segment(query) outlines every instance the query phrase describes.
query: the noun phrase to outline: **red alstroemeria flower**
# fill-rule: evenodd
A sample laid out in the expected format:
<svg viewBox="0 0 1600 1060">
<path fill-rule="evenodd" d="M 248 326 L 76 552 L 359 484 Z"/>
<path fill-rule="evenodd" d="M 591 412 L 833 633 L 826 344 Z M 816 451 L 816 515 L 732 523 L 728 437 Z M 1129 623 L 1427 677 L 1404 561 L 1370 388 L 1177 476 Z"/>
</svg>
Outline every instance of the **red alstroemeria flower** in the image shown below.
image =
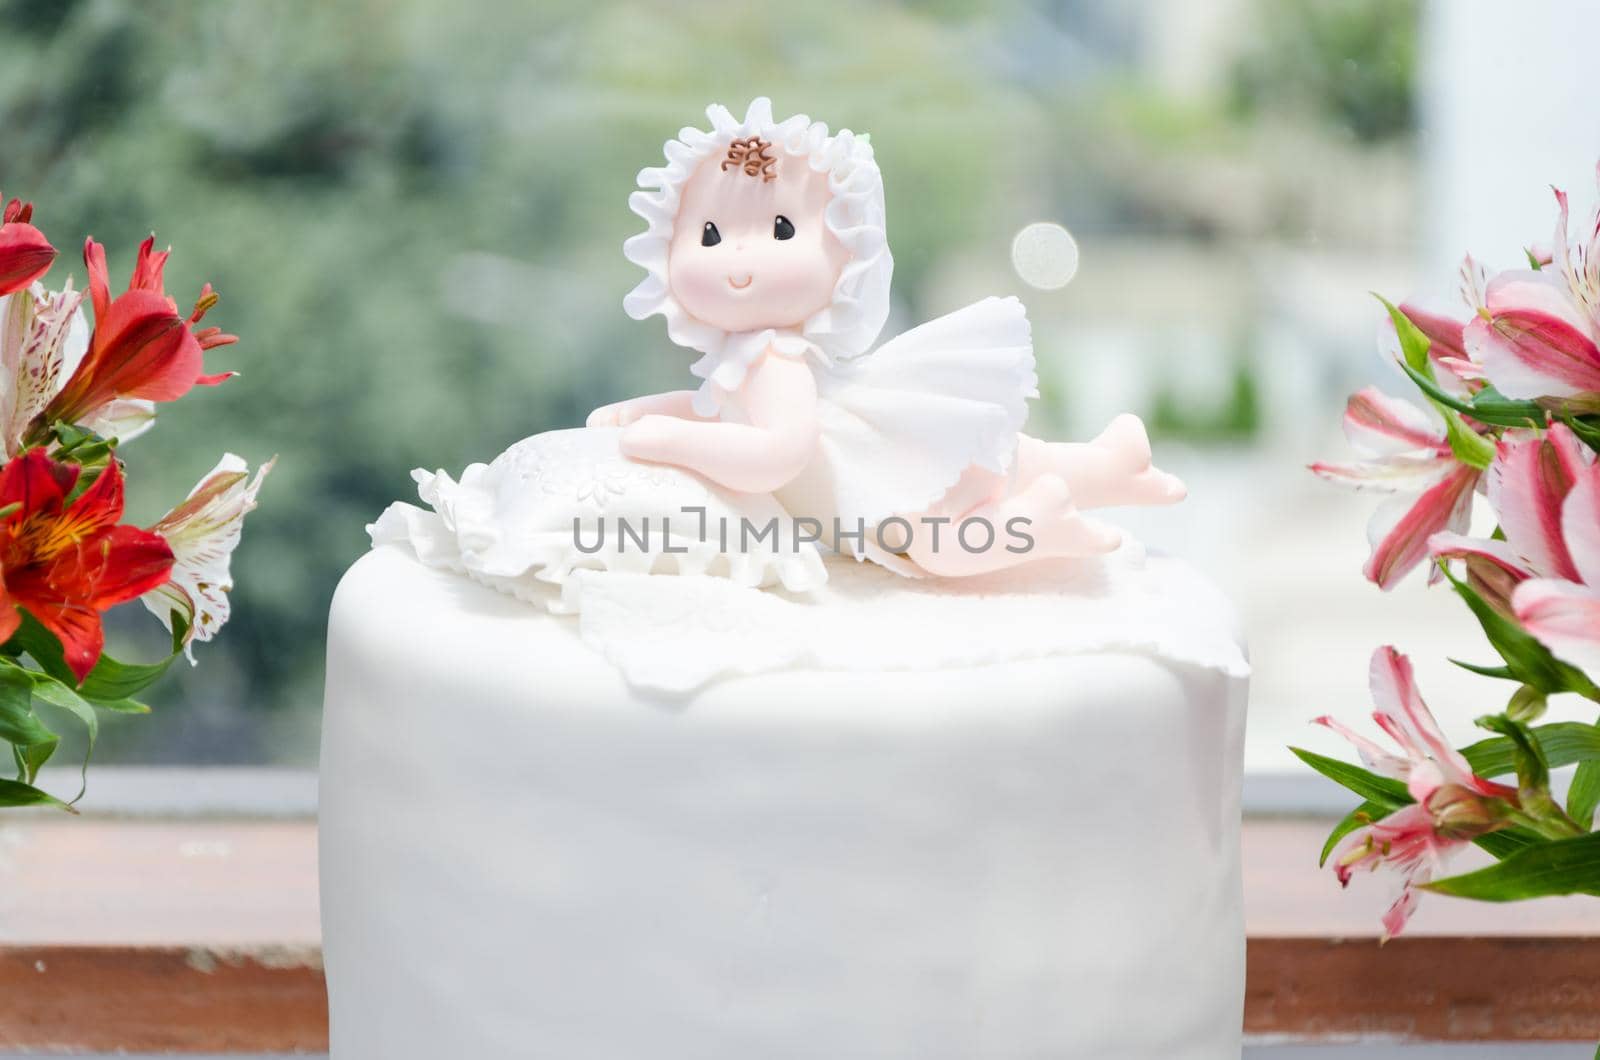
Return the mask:
<svg viewBox="0 0 1600 1060">
<path fill-rule="evenodd" d="M 196 385 L 215 385 L 234 373 L 207 375 L 203 372 L 203 351 L 238 341 L 218 328 L 192 329 L 218 300 L 209 283 L 204 287 L 191 315 L 185 320 L 163 289 L 163 271 L 169 252 L 155 252 L 153 236 L 142 242 L 128 291 L 113 300 L 110 296 L 104 247 L 90 239 L 84 244 L 95 323 L 89 349 L 79 366 L 42 414 L 44 422 L 82 422 L 110 403 L 120 399 L 141 399 L 156 402 L 173 401 Z"/>
<path fill-rule="evenodd" d="M 1409 660 L 1390 646 L 1373 652 L 1369 677 L 1375 706 L 1374 721 L 1398 744 L 1399 755 L 1326 716 L 1315 721 L 1349 739 L 1369 770 L 1404 782 L 1414 802 L 1353 833 L 1333 855 L 1333 868 L 1342 886 L 1348 884 L 1357 868 L 1391 867 L 1403 875 L 1401 894 L 1383 917 L 1385 940 L 1400 933 L 1417 905 L 1417 886 L 1433 879 L 1449 856 L 1473 839 L 1510 824 L 1507 811 L 1515 806 L 1518 793 L 1514 788 L 1476 776 L 1464 756 L 1452 748 L 1418 691 Z"/>
<path fill-rule="evenodd" d="M 56 251 L 39 230 L 31 224 L 32 205 L 14 199 L 0 207 L 0 297 L 28 287 L 48 271 L 56 255 Z"/>
<path fill-rule="evenodd" d="M 22 620 L 17 608 L 23 608 L 60 640 L 68 666 L 81 682 L 99 659 L 103 645 L 101 612 L 160 586 L 169 578 L 174 559 L 172 549 L 160 534 L 119 523 L 124 509 L 123 474 L 114 460 L 84 493 L 68 504 L 68 497 L 82 470 L 76 465 L 52 461 L 42 449 L 32 449 L 0 468 L 0 510 L 12 508 L 0 521 L 0 642 L 12 636 Z"/>
</svg>

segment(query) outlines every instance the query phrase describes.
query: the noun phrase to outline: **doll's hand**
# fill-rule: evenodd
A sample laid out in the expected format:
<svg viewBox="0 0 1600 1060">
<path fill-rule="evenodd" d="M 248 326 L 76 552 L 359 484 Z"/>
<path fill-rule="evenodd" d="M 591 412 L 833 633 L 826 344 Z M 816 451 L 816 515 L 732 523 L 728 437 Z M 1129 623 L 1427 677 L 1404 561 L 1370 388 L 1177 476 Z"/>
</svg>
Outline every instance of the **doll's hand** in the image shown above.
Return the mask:
<svg viewBox="0 0 1600 1060">
<path fill-rule="evenodd" d="M 592 428 L 615 427 L 625 427 L 639 419 L 641 415 L 632 399 L 599 407 L 588 415 L 585 427 Z"/>
<path fill-rule="evenodd" d="M 677 463 L 682 459 L 682 454 L 677 453 L 674 443 L 678 429 L 683 425 L 681 421 L 669 416 L 654 414 L 647 414 L 634 419 L 624 428 L 619 445 L 621 452 L 628 457 L 656 462 Z"/>
</svg>

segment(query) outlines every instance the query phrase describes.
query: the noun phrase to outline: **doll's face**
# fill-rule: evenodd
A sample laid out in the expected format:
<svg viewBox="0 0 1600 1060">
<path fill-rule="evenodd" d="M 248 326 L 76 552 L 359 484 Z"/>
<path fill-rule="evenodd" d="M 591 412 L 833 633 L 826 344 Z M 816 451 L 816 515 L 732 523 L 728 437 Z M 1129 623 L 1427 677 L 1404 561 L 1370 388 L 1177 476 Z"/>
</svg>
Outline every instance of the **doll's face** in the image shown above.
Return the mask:
<svg viewBox="0 0 1600 1060">
<path fill-rule="evenodd" d="M 725 156 L 716 153 L 705 160 L 684 187 L 669 249 L 668 278 L 675 299 L 697 320 L 731 333 L 773 327 L 795 327 L 828 304 L 849 254 L 824 224 L 824 211 L 830 198 L 827 173 L 814 172 L 803 158 L 772 146 L 774 179 L 768 180 L 735 164 L 723 169 Z"/>
</svg>

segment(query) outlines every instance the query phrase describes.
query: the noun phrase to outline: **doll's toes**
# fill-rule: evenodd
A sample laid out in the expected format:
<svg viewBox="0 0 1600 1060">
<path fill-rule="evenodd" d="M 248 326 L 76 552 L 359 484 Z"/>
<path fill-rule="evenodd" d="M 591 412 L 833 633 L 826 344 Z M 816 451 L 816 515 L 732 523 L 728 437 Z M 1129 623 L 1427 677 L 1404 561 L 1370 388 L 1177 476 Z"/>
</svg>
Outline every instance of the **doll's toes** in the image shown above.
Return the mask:
<svg viewBox="0 0 1600 1060">
<path fill-rule="evenodd" d="M 1151 467 L 1152 454 L 1147 432 L 1142 420 L 1131 414 L 1123 414 L 1116 417 L 1094 440 L 1092 444 L 1104 452 L 1119 466 L 1131 472 L 1138 472 Z"/>
<path fill-rule="evenodd" d="M 585 426 L 590 429 L 621 426 L 618 406 L 614 405 L 608 405 L 592 411 L 586 419 Z"/>
<path fill-rule="evenodd" d="M 1135 495 L 1140 503 L 1154 505 L 1176 504 L 1187 497 L 1187 486 L 1176 476 L 1154 467 L 1150 467 L 1134 476 L 1132 481 Z"/>
</svg>

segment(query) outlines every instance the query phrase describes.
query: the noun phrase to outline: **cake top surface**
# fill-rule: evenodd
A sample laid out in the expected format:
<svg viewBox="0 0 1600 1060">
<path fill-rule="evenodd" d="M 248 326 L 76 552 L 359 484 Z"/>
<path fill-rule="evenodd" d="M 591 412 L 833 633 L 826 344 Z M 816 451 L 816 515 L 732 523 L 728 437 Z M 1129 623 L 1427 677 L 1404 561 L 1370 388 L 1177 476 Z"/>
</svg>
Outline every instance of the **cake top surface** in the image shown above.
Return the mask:
<svg viewBox="0 0 1600 1060">
<path fill-rule="evenodd" d="M 1146 556 L 1136 544 L 1104 558 L 1046 562 L 970 579 L 906 579 L 873 564 L 838 556 L 827 560 L 828 583 L 804 593 L 754 589 L 725 578 L 657 575 L 589 569 L 575 570 L 561 586 L 543 584 L 530 591 L 564 599 L 568 613 L 556 613 L 496 594 L 447 572 L 423 568 L 405 543 L 381 546 L 340 589 L 345 606 L 365 613 L 392 613 L 397 605 L 424 609 L 434 623 L 486 612 L 510 631 L 556 625 L 570 630 L 636 687 L 680 696 L 727 678 L 795 670 L 862 672 L 962 669 L 1043 657 L 1101 652 L 1137 653 L 1242 678 L 1249 672 L 1233 610 L 1222 592 L 1187 564 L 1170 556 Z"/>
</svg>

